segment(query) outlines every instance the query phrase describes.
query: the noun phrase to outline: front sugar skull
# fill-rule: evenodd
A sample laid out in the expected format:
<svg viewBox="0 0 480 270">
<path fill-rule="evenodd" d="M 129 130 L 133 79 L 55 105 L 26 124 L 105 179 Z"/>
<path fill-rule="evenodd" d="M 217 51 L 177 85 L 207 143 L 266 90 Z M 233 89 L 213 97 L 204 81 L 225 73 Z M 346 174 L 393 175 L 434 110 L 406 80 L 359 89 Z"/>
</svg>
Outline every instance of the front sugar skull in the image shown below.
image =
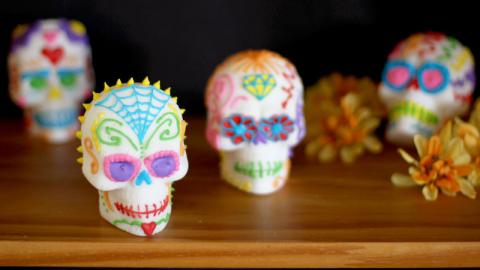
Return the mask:
<svg viewBox="0 0 480 270">
<path fill-rule="evenodd" d="M 400 144 L 412 144 L 414 134 L 421 134 L 429 137 L 448 119 L 464 113 L 468 110 L 475 85 L 474 60 L 469 49 L 463 46 L 455 39 L 439 33 L 426 33 L 424 34 L 416 34 L 401 42 L 389 56 L 388 61 L 383 72 L 383 77 L 379 89 L 381 98 L 389 110 L 389 121 L 386 134 L 387 140 Z"/>
<path fill-rule="evenodd" d="M 84 154 L 79 160 L 82 164 L 82 171 L 89 182 L 99 190 L 99 209 L 103 218 L 118 228 L 138 236 L 150 236 L 164 229 L 170 218 L 172 203 L 172 182 L 184 177 L 188 169 L 188 162 L 184 142 L 186 123 L 182 117 L 183 110 L 176 105 L 177 97 L 170 97 L 170 89 L 162 91 L 159 82 L 151 86 L 147 78 L 141 83 L 134 83 L 132 78 L 126 85 L 119 82 L 114 86 L 105 88 L 100 94 L 95 93 L 92 103 L 84 105 L 87 109 L 84 116 L 80 116 L 81 130 L 77 135 L 81 140 L 81 146 L 78 150 Z"/>
<path fill-rule="evenodd" d="M 21 25 L 16 27 L 13 33 L 13 39 L 11 49 L 8 58 L 8 65 L 10 82 L 9 86 L 10 94 L 15 103 L 24 109 L 27 126 L 32 133 L 42 136 L 51 142 L 63 142 L 73 138 L 78 126 L 77 120 L 81 102 L 84 98 L 90 95 L 94 82 L 91 58 L 91 52 L 84 25 L 77 21 L 70 21 L 63 19 L 39 20 L 31 25 Z"/>
<path fill-rule="evenodd" d="M 222 178 L 232 185 L 244 191 L 256 194 L 266 194 L 274 192 L 282 187 L 287 180 L 290 168 L 290 149 L 301 141 L 305 132 L 305 128 L 303 112 L 303 86 L 300 78 L 295 68 L 289 61 L 277 54 L 266 50 L 251 50 L 237 53 L 218 66 L 208 82 L 206 93 L 206 105 L 208 109 L 208 120 L 206 134 L 208 141 L 215 149 L 220 151 L 221 162 L 220 166 Z"/>
</svg>

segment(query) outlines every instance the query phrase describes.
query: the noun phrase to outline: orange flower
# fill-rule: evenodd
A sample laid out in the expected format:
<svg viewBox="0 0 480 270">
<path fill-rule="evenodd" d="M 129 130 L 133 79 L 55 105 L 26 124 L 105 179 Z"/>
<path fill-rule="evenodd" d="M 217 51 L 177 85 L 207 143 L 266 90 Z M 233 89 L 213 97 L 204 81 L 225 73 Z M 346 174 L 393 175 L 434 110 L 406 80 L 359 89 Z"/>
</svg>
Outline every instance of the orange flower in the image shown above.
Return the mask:
<svg viewBox="0 0 480 270">
<path fill-rule="evenodd" d="M 332 161 L 339 152 L 341 160 L 347 163 L 355 161 L 357 157 L 363 153 L 365 149 L 373 153 L 381 152 L 382 146 L 381 142 L 371 133 L 377 128 L 380 123 L 379 117 L 374 117 L 369 109 L 364 107 L 360 107 L 359 97 L 353 93 L 349 93 L 341 99 L 338 107 L 329 114 L 315 121 L 316 126 L 315 133 L 310 135 L 307 143 L 306 152 L 308 156 L 312 157 L 317 156 L 320 161 Z M 311 131 L 314 124 L 309 124 L 310 133 Z"/>
<path fill-rule="evenodd" d="M 472 199 L 476 197 L 476 193 L 471 182 L 467 181 L 467 178 L 474 169 L 469 153 L 465 149 L 463 141 L 458 137 L 452 136 L 452 123 L 448 122 L 440 131 L 440 133 L 429 138 L 417 134 L 414 138 L 414 142 L 420 159 L 416 160 L 402 149 L 398 149 L 400 154 L 411 166 L 409 169 L 409 176 L 396 173 L 392 175 L 392 182 L 398 186 L 407 186 L 418 185 L 423 186 L 422 193 L 427 200 L 436 200 L 438 194 L 438 190 L 447 195 L 454 196 L 459 192 Z"/>
<path fill-rule="evenodd" d="M 376 86 L 368 77 L 359 79 L 353 76 L 345 76 L 335 73 L 327 77 L 322 78 L 314 85 L 307 90 L 305 105 L 305 115 L 308 128 L 306 137 L 307 145 L 305 150 L 308 157 L 317 157 L 320 162 L 333 161 L 338 155 L 345 164 L 353 162 L 366 150 L 376 154 L 382 150 L 382 143 L 372 134 L 380 122 L 380 117 L 386 113 L 378 97 Z"/>
</svg>

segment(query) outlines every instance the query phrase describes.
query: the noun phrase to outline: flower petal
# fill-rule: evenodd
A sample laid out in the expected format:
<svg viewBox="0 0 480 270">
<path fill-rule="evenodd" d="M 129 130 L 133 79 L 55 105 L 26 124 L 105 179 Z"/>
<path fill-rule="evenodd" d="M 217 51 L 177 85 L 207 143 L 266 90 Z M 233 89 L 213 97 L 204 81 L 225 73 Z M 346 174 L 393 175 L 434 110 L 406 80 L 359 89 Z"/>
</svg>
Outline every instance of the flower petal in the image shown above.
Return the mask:
<svg viewBox="0 0 480 270">
<path fill-rule="evenodd" d="M 369 118 L 361 122 L 360 128 L 362 128 L 366 133 L 370 133 L 370 132 L 378 127 L 380 123 L 380 119 L 378 118 Z"/>
<path fill-rule="evenodd" d="M 356 157 L 356 155 L 354 149 L 350 147 L 346 146 L 344 147 L 342 147 L 340 151 L 340 157 L 344 163 L 352 163 L 355 161 Z"/>
<path fill-rule="evenodd" d="M 452 136 L 452 121 L 449 121 L 440 129 L 439 134 L 440 143 L 443 145 L 447 145 L 450 140 Z"/>
<path fill-rule="evenodd" d="M 374 136 L 370 135 L 371 136 L 367 136 L 363 141 L 363 144 L 367 150 L 373 153 L 379 153 L 382 151 L 383 147 L 383 146 L 380 140 Z"/>
<path fill-rule="evenodd" d="M 463 146 L 463 142 L 462 140 L 458 138 L 454 138 L 445 144 L 446 148 L 445 149 L 445 153 L 446 157 L 450 157 L 451 159 L 455 160 L 456 157 L 465 153 L 465 150 Z"/>
<path fill-rule="evenodd" d="M 417 186 L 417 185 L 410 176 L 398 173 L 394 173 L 391 177 L 391 181 L 395 186 L 400 187 L 410 187 Z"/>
<path fill-rule="evenodd" d="M 319 143 L 318 144 L 315 140 L 308 143 L 305 148 L 305 152 L 308 157 L 313 157 L 319 151 L 320 147 L 321 147 Z"/>
<path fill-rule="evenodd" d="M 421 135 L 420 134 L 416 134 L 414 137 L 414 142 L 417 152 L 420 157 L 423 157 L 426 153 L 427 143 L 427 139 Z"/>
<path fill-rule="evenodd" d="M 425 185 L 422 190 L 423 195 L 425 199 L 429 201 L 433 201 L 437 199 L 438 195 L 438 188 L 433 185 Z"/>
<path fill-rule="evenodd" d="M 454 197 L 458 194 L 455 192 L 450 191 L 444 188 L 441 188 L 442 193 L 447 196 Z"/>
<path fill-rule="evenodd" d="M 358 108 L 359 104 L 359 99 L 356 95 L 352 93 L 348 93 L 343 97 L 340 104 L 346 108 L 350 108 L 353 112 L 354 111 Z"/>
<path fill-rule="evenodd" d="M 461 118 L 456 117 L 455 120 L 455 125 L 456 133 L 468 134 L 475 137 L 480 137 L 480 134 L 476 127 L 470 123 L 465 122 L 460 119 Z"/>
<path fill-rule="evenodd" d="M 472 184 L 468 181 L 464 179 L 458 179 L 458 181 L 460 188 L 460 192 L 469 198 L 474 199 L 476 198 L 476 192 Z"/>
<path fill-rule="evenodd" d="M 479 185 L 479 181 L 480 179 L 476 169 L 475 169 L 469 174 L 467 179 L 471 182 L 473 186 L 477 186 Z"/>
<path fill-rule="evenodd" d="M 467 164 L 460 165 L 456 165 L 455 168 L 459 176 L 465 176 L 470 175 L 474 168 L 472 164 L 467 163 Z"/>
<path fill-rule="evenodd" d="M 366 107 L 362 107 L 358 109 L 356 113 L 357 118 L 361 121 L 361 120 L 368 119 L 372 115 L 371 111 L 367 108 Z"/>
<path fill-rule="evenodd" d="M 436 136 L 438 135 L 433 135 L 428 141 L 427 148 L 427 154 L 430 155 L 436 155 L 440 154 L 442 146 L 441 145 L 440 137 Z"/>
<path fill-rule="evenodd" d="M 418 165 L 418 161 L 413 158 L 412 156 L 402 149 L 398 149 L 398 151 L 401 156 L 407 163 L 411 164 Z"/>
<path fill-rule="evenodd" d="M 332 161 L 336 158 L 337 154 L 337 150 L 336 149 L 333 145 L 329 144 L 327 145 L 326 145 L 322 148 L 320 150 L 318 154 L 318 157 L 319 161 L 324 162 L 328 162 Z"/>
<path fill-rule="evenodd" d="M 464 152 L 464 153 L 457 156 L 456 157 L 453 161 L 455 165 L 462 165 L 470 163 L 471 159 L 470 155 L 466 152 Z"/>
</svg>

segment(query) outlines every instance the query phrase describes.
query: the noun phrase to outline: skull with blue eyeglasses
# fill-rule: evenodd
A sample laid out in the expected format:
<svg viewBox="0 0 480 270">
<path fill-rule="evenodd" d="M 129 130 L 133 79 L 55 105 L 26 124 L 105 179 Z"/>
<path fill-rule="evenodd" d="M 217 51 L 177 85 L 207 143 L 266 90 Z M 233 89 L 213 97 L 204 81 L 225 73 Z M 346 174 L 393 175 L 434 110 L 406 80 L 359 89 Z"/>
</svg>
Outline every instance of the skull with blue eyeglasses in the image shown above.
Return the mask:
<svg viewBox="0 0 480 270">
<path fill-rule="evenodd" d="M 386 132 L 387 140 L 400 145 L 413 145 L 413 135 L 418 134 L 431 137 L 443 123 L 456 116 L 466 113 L 470 105 L 475 85 L 474 59 L 469 49 L 461 44 L 458 40 L 440 33 L 419 33 L 411 36 L 398 44 L 390 54 L 382 76 L 382 81 L 379 87 L 379 94 L 389 111 L 389 121 Z"/>
</svg>

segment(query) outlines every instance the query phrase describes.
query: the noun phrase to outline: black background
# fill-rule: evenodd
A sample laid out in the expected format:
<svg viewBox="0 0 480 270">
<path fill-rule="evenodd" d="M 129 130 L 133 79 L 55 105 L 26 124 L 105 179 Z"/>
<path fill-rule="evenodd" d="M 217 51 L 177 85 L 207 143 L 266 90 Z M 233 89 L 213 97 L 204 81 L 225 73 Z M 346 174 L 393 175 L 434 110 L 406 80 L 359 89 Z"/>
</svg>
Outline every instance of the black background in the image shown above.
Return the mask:
<svg viewBox="0 0 480 270">
<path fill-rule="evenodd" d="M 480 54 L 480 17 L 474 1 L 373 1 L 363 0 L 311 1 L 234 1 L 205 1 L 148 1 L 144 0 L 98 1 L 91 0 L 73 1 L 32 1 L 12 0 L 0 2 L 0 96 L 0 118 L 21 116 L 21 111 L 9 100 L 7 88 L 6 57 L 9 49 L 11 32 L 17 24 L 31 22 L 40 18 L 63 17 L 81 20 L 86 26 L 91 41 L 98 88 L 106 81 L 111 84 L 118 78 L 125 80 L 132 76 L 138 81 L 148 74 L 152 81 L 160 79 L 163 87 L 171 86 L 174 95 L 179 95 L 179 104 L 192 114 L 204 114 L 203 93 L 206 82 L 214 67 L 229 55 L 241 50 L 251 48 L 267 48 L 278 52 L 294 62 L 307 87 L 320 77 L 335 71 L 360 76 L 367 75 L 378 81 L 387 55 L 396 43 L 413 33 L 421 31 L 440 31 L 455 37 L 471 49 L 475 57 Z"/>
</svg>

